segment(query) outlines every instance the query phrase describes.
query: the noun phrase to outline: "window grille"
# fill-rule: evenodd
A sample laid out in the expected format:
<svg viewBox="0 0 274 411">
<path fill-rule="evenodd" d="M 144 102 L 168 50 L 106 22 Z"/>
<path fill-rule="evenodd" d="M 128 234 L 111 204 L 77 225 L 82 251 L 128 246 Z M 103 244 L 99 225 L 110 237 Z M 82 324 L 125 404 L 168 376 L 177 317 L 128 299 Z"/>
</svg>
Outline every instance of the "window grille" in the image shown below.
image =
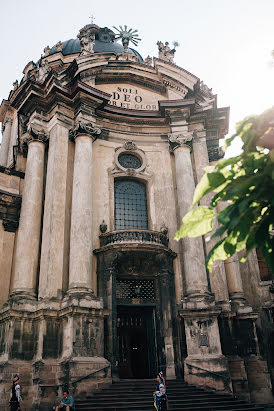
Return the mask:
<svg viewBox="0 0 274 411">
<path fill-rule="evenodd" d="M 118 160 L 119 164 L 123 167 L 127 169 L 138 169 L 140 168 L 142 164 L 140 159 L 136 156 L 131 154 L 125 153 L 123 153 L 119 155 Z"/>
<path fill-rule="evenodd" d="M 116 297 L 119 302 L 132 302 L 132 299 L 136 299 L 140 300 L 144 303 L 153 302 L 155 301 L 155 289 L 154 280 L 134 279 L 116 279 Z"/>
<path fill-rule="evenodd" d="M 148 229 L 147 209 L 146 194 L 146 188 L 145 184 L 137 181 L 131 180 L 123 180 L 119 179 L 115 181 L 114 185 L 115 195 L 115 230 L 126 229 Z"/>
</svg>

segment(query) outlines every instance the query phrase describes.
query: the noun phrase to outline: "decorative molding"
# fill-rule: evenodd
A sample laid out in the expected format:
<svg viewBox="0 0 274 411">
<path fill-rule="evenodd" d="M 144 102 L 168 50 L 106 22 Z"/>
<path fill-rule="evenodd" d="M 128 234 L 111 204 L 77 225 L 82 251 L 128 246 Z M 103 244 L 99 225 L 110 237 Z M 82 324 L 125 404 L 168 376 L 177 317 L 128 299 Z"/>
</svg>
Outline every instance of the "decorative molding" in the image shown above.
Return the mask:
<svg viewBox="0 0 274 411">
<path fill-rule="evenodd" d="M 81 120 L 76 124 L 74 128 L 70 130 L 69 134 L 69 138 L 73 141 L 80 135 L 90 136 L 93 140 L 94 141 L 97 137 L 97 136 L 101 134 L 102 129 L 89 122 L 85 122 Z"/>
</svg>

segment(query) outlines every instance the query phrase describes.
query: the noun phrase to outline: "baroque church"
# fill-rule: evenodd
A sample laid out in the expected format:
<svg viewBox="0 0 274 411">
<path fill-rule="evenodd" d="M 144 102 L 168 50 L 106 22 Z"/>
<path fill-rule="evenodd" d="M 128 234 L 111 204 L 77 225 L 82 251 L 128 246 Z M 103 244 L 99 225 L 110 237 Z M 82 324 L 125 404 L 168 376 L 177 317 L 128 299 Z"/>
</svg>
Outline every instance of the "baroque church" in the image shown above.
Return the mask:
<svg viewBox="0 0 274 411">
<path fill-rule="evenodd" d="M 238 254 L 224 262 L 216 262 L 211 273 L 206 270 L 205 257 L 212 245 L 203 238 L 187 238 L 176 243 L 174 236 L 191 205 L 195 186 L 207 168 L 223 156 L 218 142 L 228 133 L 229 107 L 217 107 L 217 97 L 199 78 L 174 63 L 175 47 L 171 48 L 168 42 L 157 42 L 158 57 L 144 59 L 131 45 L 136 46 L 139 40 L 137 31 L 121 27 L 115 31 L 89 23 L 79 31 L 78 37 L 46 47 L 38 63 L 30 62 L 24 67 L 22 80 L 13 84 L 13 89 L 1 105 L 2 139 L 0 158 L 0 372 L 0 408 L 5 409 L 8 389 L 14 373 L 20 373 L 26 409 L 41 409 L 51 402 L 55 391 L 66 384 L 74 389 L 74 396 L 97 389 L 98 375 L 102 383 L 109 384 L 116 379 L 150 379 L 162 369 L 167 379 L 183 379 L 188 383 L 230 393 L 257 402 L 273 402 L 272 387 L 274 372 L 273 336 L 274 292 L 271 276 L 259 252 L 251 252 L 246 263 L 240 263 Z M 202 204 L 207 205 L 211 199 L 205 199 Z"/>
</svg>

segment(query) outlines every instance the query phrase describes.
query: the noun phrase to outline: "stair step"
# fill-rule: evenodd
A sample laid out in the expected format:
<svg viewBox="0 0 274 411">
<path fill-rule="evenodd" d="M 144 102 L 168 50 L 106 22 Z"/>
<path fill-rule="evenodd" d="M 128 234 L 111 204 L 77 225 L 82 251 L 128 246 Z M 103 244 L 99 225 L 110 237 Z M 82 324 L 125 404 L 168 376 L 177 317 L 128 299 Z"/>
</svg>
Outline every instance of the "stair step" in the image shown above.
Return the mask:
<svg viewBox="0 0 274 411">
<path fill-rule="evenodd" d="M 115 382 L 107 388 L 101 390 L 90 395 L 85 399 L 76 401 L 77 410 L 82 411 L 154 411 L 152 394 L 155 390 L 156 384 L 155 380 L 129 380 L 123 381 Z M 169 410 L 184 411 L 227 411 L 231 410 L 238 411 L 264 411 L 263 407 L 250 404 L 243 400 L 236 399 L 231 395 L 207 391 L 202 387 L 196 387 L 188 384 L 181 380 L 172 380 L 167 382 L 167 392 L 169 400 Z"/>
</svg>

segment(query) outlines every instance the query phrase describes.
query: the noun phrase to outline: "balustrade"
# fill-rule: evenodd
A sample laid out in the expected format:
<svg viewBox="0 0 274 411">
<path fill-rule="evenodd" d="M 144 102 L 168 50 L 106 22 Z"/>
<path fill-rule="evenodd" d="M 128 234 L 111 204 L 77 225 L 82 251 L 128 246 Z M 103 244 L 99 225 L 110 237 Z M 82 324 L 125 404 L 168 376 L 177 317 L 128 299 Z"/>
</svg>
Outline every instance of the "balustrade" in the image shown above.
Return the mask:
<svg viewBox="0 0 274 411">
<path fill-rule="evenodd" d="M 132 229 L 130 230 L 119 230 L 110 232 L 100 235 L 100 246 L 102 247 L 110 244 L 125 243 L 146 243 L 164 245 L 162 246 L 168 247 L 168 237 L 164 233 L 155 231 L 145 230 L 136 230 Z"/>
</svg>

